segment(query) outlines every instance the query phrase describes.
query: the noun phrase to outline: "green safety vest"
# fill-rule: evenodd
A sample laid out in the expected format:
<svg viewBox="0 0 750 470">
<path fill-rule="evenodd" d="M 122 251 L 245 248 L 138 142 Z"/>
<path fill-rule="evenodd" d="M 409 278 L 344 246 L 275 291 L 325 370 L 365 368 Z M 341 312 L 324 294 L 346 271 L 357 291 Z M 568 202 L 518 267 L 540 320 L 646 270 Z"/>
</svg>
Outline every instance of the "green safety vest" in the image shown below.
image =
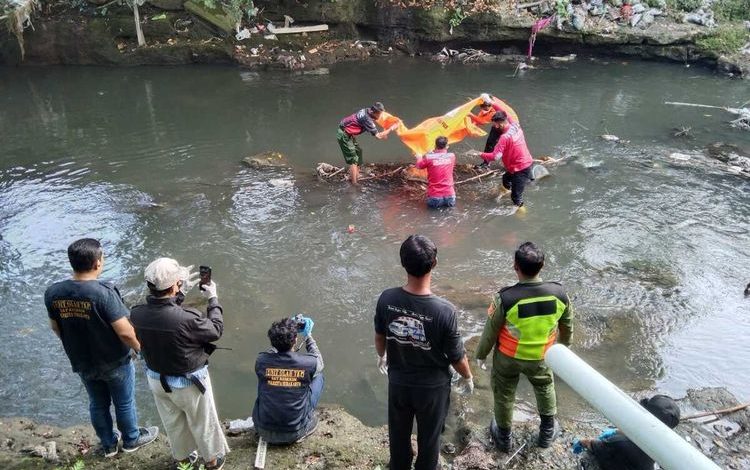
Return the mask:
<svg viewBox="0 0 750 470">
<path fill-rule="evenodd" d="M 521 283 L 505 288 L 497 293 L 505 314 L 505 321 L 498 335 L 498 350 L 509 357 L 525 360 L 542 360 L 547 349 L 556 342 L 558 322 L 568 307 L 569 300 L 567 295 L 560 284 L 555 282 L 541 282 Z"/>
</svg>

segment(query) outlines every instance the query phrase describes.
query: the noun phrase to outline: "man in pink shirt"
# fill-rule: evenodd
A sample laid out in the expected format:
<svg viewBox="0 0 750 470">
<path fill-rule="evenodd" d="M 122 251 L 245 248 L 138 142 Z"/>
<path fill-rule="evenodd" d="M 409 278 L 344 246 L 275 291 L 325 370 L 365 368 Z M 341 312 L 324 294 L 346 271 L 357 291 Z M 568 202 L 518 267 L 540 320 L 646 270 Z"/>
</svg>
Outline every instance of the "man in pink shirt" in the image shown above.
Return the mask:
<svg viewBox="0 0 750 470">
<path fill-rule="evenodd" d="M 429 208 L 450 207 L 455 206 L 456 199 L 455 195 L 453 174 L 456 158 L 454 154 L 447 152 L 448 146 L 448 138 L 441 136 L 435 140 L 435 149 L 417 160 L 416 167 L 420 169 L 427 169 L 428 175 L 427 204 Z"/>
<path fill-rule="evenodd" d="M 501 135 L 497 143 L 492 151 L 481 153 L 482 159 L 486 162 L 501 160 L 506 171 L 503 175 L 502 180 L 501 195 L 510 190 L 513 204 L 519 208 L 523 205 L 523 192 L 526 185 L 534 179 L 532 170 L 533 160 L 526 143 L 524 134 L 519 124 L 510 122 L 504 111 L 497 111 L 492 118 L 493 127 L 500 130 Z"/>
</svg>

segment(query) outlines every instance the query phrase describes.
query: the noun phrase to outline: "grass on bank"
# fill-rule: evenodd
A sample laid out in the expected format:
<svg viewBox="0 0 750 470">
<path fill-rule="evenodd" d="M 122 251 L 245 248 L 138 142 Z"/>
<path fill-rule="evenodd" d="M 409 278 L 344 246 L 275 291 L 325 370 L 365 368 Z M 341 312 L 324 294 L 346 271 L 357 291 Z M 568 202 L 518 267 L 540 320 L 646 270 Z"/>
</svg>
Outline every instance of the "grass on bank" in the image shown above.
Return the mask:
<svg viewBox="0 0 750 470">
<path fill-rule="evenodd" d="M 750 39 L 750 34 L 745 26 L 741 24 L 718 26 L 705 36 L 696 40 L 696 46 L 703 52 L 711 52 L 719 54 L 730 54 L 740 51 Z"/>
</svg>

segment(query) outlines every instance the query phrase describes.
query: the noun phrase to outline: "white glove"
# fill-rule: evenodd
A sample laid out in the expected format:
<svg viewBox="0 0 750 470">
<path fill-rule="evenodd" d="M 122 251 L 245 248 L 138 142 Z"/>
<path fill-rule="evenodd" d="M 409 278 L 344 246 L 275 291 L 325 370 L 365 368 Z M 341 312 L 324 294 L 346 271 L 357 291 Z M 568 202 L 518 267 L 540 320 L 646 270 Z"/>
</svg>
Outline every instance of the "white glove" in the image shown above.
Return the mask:
<svg viewBox="0 0 750 470">
<path fill-rule="evenodd" d="M 483 370 L 487 370 L 486 362 L 485 361 L 480 359 L 476 359 L 476 364 L 479 369 Z"/>
<path fill-rule="evenodd" d="M 387 375 L 388 371 L 387 358 L 387 354 L 383 354 L 385 355 L 379 357 L 378 360 L 378 368 L 382 375 Z"/>
<path fill-rule="evenodd" d="M 466 153 L 467 156 L 477 156 L 481 155 L 482 152 L 479 151 L 474 149 L 470 149 L 472 150 L 468 150 Z"/>
<path fill-rule="evenodd" d="M 201 291 L 203 296 L 208 299 L 214 298 L 218 298 L 217 293 L 217 287 L 216 282 L 212 281 L 208 284 L 203 284 L 202 287 L 203 290 Z"/>
<path fill-rule="evenodd" d="M 187 266 L 186 270 L 188 274 L 187 278 L 181 280 L 181 285 L 180 290 L 183 294 L 187 294 L 199 281 L 200 273 L 192 271 L 194 266 L 195 265 Z"/>
<path fill-rule="evenodd" d="M 465 378 L 463 377 L 459 380 L 458 385 L 462 390 L 462 394 L 469 395 L 473 394 L 474 388 L 473 377 Z"/>
</svg>

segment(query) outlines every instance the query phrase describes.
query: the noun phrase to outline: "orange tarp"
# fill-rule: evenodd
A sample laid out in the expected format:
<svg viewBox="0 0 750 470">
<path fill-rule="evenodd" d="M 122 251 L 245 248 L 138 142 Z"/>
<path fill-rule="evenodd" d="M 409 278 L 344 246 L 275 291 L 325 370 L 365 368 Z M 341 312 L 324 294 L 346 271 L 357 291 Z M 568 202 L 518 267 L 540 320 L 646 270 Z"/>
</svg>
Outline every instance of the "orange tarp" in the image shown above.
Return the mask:
<svg viewBox="0 0 750 470">
<path fill-rule="evenodd" d="M 440 136 L 444 136 L 448 138 L 449 143 L 456 143 L 469 136 L 474 137 L 483 136 L 487 133 L 471 121 L 471 110 L 482 102 L 481 98 L 476 98 L 438 117 L 431 117 L 412 128 L 407 128 L 401 119 L 384 111 L 376 123 L 385 129 L 396 126 L 395 131 L 404 144 L 411 149 L 414 154 L 423 155 L 434 149 L 435 139 Z M 501 103 L 504 110 L 517 121 L 517 115 L 509 106 L 500 100 L 496 100 Z"/>
<path fill-rule="evenodd" d="M 506 113 L 511 123 L 518 123 L 519 121 L 518 117 L 515 111 L 508 105 L 503 101 L 496 97 L 492 97 L 493 103 Z M 494 108 L 490 108 L 490 110 L 486 112 L 480 109 L 480 111 L 475 117 L 479 125 L 489 124 L 493 115 L 495 114 Z"/>
</svg>

